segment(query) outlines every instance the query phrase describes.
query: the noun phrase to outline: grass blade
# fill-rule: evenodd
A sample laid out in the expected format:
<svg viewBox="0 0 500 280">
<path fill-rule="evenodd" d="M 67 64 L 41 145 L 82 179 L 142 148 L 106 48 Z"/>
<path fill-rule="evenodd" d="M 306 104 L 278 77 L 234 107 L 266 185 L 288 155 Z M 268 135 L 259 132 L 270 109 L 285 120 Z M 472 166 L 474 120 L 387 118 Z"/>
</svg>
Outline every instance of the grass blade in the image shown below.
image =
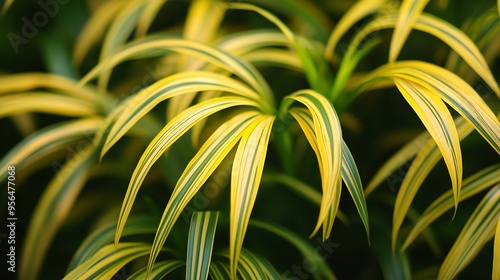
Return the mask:
<svg viewBox="0 0 500 280">
<path fill-rule="evenodd" d="M 406 40 L 412 29 L 414 24 L 421 13 L 429 1 L 430 0 L 403 0 L 400 8 L 399 9 L 398 18 L 395 27 L 391 42 L 389 53 L 389 62 L 394 62 L 399 54 Z"/>
<path fill-rule="evenodd" d="M 230 222 L 230 252 L 231 274 L 233 279 L 236 279 L 236 275 L 238 263 L 245 234 L 258 191 L 262 174 L 272 127 L 275 117 L 273 116 L 263 116 L 253 121 L 245 131 L 236 152 L 233 164 L 231 180 L 231 199 Z"/>
<path fill-rule="evenodd" d="M 209 272 L 210 276 L 213 280 L 224 280 L 231 279 L 230 273 L 230 269 L 229 264 L 224 262 L 219 261 L 215 261 L 211 263 Z"/>
<path fill-rule="evenodd" d="M 218 218 L 218 212 L 211 212 L 205 211 L 203 212 L 196 212 L 192 215 L 189 233 L 187 253 L 186 272 L 186 279 L 198 280 L 207 279 L 208 277 L 212 254 L 214 239 Z"/>
<path fill-rule="evenodd" d="M 204 144 L 190 162 L 179 179 L 177 184 L 165 209 L 158 228 L 152 248 L 148 264 L 148 270 L 151 271 L 155 260 L 164 244 L 175 222 L 187 204 L 226 156 L 241 137 L 243 133 L 254 120 L 258 114 L 257 112 L 247 112 L 238 115 L 220 126 Z M 120 236 L 118 231 L 114 242 L 117 244 Z M 125 223 L 126 217 L 120 216 L 120 219 Z M 130 202 L 124 201 L 125 204 Z"/>
<path fill-rule="evenodd" d="M 461 270 L 467 266 L 485 244 L 493 237 L 498 220 L 500 216 L 500 185 L 497 185 L 488 192 L 470 217 L 445 259 L 438 274 L 438 279 L 450 279 L 455 277 Z"/>
</svg>

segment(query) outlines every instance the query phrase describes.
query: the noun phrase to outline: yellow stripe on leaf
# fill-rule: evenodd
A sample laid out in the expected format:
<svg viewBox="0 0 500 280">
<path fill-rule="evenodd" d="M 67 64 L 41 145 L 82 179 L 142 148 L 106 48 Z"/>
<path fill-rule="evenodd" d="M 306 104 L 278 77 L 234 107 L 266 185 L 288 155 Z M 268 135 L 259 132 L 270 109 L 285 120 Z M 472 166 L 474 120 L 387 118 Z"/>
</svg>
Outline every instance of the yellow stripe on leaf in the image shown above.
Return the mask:
<svg viewBox="0 0 500 280">
<path fill-rule="evenodd" d="M 255 112 L 246 112 L 238 115 L 221 125 L 204 144 L 190 162 L 179 179 L 175 188 L 165 209 L 152 246 L 150 256 L 148 263 L 148 270 L 151 271 L 156 258 L 160 252 L 170 231 L 178 218 L 188 203 L 235 145 L 249 125 L 256 119 L 259 113 Z M 115 238 L 115 244 L 117 244 L 120 236 L 118 232 Z M 132 202 L 124 200 L 124 205 Z"/>
<path fill-rule="evenodd" d="M 206 280 L 208 277 L 212 254 L 214 239 L 218 218 L 218 212 L 208 212 L 196 212 L 192 214 L 189 232 L 187 252 L 186 271 L 186 280 Z"/>
<path fill-rule="evenodd" d="M 236 280 L 236 273 L 242 245 L 250 217 L 258 192 L 261 179 L 271 131 L 275 116 L 266 115 L 254 120 L 248 127 L 243 134 L 234 159 L 231 178 L 231 200 L 230 223 L 230 251 L 231 273 L 232 277 Z"/>
</svg>

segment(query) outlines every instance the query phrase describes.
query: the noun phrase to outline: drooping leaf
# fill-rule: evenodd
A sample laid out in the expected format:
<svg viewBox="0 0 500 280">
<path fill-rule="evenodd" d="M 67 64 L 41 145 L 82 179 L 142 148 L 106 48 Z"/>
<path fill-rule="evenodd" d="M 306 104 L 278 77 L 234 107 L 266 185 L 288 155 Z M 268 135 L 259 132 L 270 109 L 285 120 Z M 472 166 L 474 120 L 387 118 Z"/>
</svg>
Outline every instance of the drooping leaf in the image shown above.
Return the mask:
<svg viewBox="0 0 500 280">
<path fill-rule="evenodd" d="M 176 260 L 166 260 L 168 261 L 163 261 L 156 263 L 152 271 L 148 274 L 146 267 L 139 270 L 126 279 L 130 280 L 142 280 L 146 279 L 151 280 L 159 280 L 166 279 L 169 274 L 185 265 L 184 261 Z"/>
</svg>

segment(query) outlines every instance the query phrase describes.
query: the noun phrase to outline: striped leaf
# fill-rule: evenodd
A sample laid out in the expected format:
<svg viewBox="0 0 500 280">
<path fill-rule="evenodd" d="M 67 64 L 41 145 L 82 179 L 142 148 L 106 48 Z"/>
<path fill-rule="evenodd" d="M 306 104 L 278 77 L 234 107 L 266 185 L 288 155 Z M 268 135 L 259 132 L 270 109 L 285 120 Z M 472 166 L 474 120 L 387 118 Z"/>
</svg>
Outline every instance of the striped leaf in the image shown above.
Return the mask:
<svg viewBox="0 0 500 280">
<path fill-rule="evenodd" d="M 82 139 L 93 134 L 100 126 L 102 119 L 98 118 L 84 118 L 86 119 L 74 120 L 45 127 L 37 131 L 25 138 L 9 151 L 0 161 L 0 168 L 7 171 L 7 166 L 14 165 L 18 169 L 26 168 L 46 157 L 74 143 L 79 140 L 83 141 Z M 0 181 L 6 180 L 8 173 L 0 174 Z"/>
<path fill-rule="evenodd" d="M 119 11 L 127 3 L 124 1 L 105 1 L 93 12 L 80 33 L 74 45 L 75 47 L 73 54 L 73 64 L 80 65 L 87 54 L 94 45 L 99 43 L 108 27 Z"/>
<path fill-rule="evenodd" d="M 254 120 L 248 127 L 243 134 L 235 154 L 231 177 L 231 196 L 230 219 L 230 252 L 231 274 L 233 279 L 236 279 L 236 273 L 245 234 L 258 191 L 262 174 L 272 127 L 275 117 L 273 116 L 263 116 Z"/>
<path fill-rule="evenodd" d="M 281 277 L 274 267 L 270 264 L 268 260 L 262 257 L 255 254 L 242 247 L 240 260 L 238 264 L 238 271 L 241 278 L 245 280 L 266 279 L 281 279 Z M 229 252 L 222 252 L 221 255 L 230 259 Z M 236 278 L 230 278 L 233 279 L 239 279 L 240 277 Z"/>
<path fill-rule="evenodd" d="M 453 120 L 446 106 L 439 97 L 418 84 L 395 78 L 395 82 L 400 92 L 422 121 L 439 148 L 447 166 L 452 182 L 455 204 L 455 209 L 457 209 L 460 192 L 462 177 L 462 161 L 458 134 L 455 127 Z M 403 185 L 398 194 L 394 208 L 393 238 L 392 241 L 393 248 L 395 248 L 396 238 L 407 211 L 418 188 L 403 188 Z M 412 184 L 408 184 L 407 186 L 412 186 Z"/>
<path fill-rule="evenodd" d="M 0 118 L 29 112 L 38 113 L 44 113 L 72 117 L 79 117 L 95 115 L 99 113 L 99 107 L 95 104 L 84 100 L 80 100 L 73 97 L 43 92 L 30 92 L 28 93 L 19 93 L 2 96 L 0 94 L 0 104 L 3 104 L 0 108 Z"/>
<path fill-rule="evenodd" d="M 499 279 L 500 279 L 500 216 L 498 219 L 495 236 L 493 258 L 493 263 L 492 280 Z"/>
<path fill-rule="evenodd" d="M 119 243 L 116 246 L 112 244 L 105 246 L 98 251 L 89 259 L 74 269 L 63 278 L 64 280 L 91 279 L 110 279 L 124 266 L 132 261 L 148 254 L 150 249 L 150 244 L 135 242 Z"/>
<path fill-rule="evenodd" d="M 95 147 L 87 147 L 87 149 L 83 149 L 64 165 L 62 168 L 51 181 L 44 192 L 35 209 L 31 218 L 23 245 L 20 262 L 21 269 L 19 276 L 22 279 L 36 279 L 41 268 L 45 257 L 51 244 L 59 229 L 65 220 L 87 179 L 89 170 L 96 157 Z M 44 243 L 39 241 L 44 239 Z"/>
<path fill-rule="evenodd" d="M 407 249 L 419 234 L 425 229 L 434 221 L 440 217 L 455 205 L 452 191 L 450 190 L 445 193 L 435 200 L 420 216 L 408 235 L 402 247 L 403 250 Z M 464 180 L 460 198 L 460 202 L 481 192 L 495 184 L 500 182 L 500 164 L 496 164 L 478 172 Z"/>
<path fill-rule="evenodd" d="M 139 37 L 144 37 L 153 21 L 156 17 L 157 14 L 161 8 L 167 0 L 150 0 L 152 1 L 147 1 L 146 5 L 143 10 L 139 17 L 136 32 L 136 36 Z"/>
<path fill-rule="evenodd" d="M 323 193 L 321 206 L 317 224 L 313 234 L 317 232 L 320 226 L 325 222 L 329 211 L 333 208 L 333 214 L 335 214 L 340 196 L 341 186 L 339 182 L 341 174 L 342 150 L 341 145 L 342 133 L 337 115 L 333 107 L 325 97 L 311 90 L 303 90 L 287 96 L 281 105 L 281 115 L 288 110 L 293 101 L 297 101 L 305 105 L 312 115 L 314 126 L 315 140 L 317 148 L 317 154 L 322 180 L 322 187 Z M 323 239 L 328 238 L 335 215 L 330 215 L 329 224 L 324 230 Z"/>
<path fill-rule="evenodd" d="M 254 112 L 242 113 L 226 122 L 218 128 L 200 149 L 190 162 L 179 179 L 177 184 L 165 209 L 158 228 L 152 247 L 147 269 L 151 270 L 155 260 L 163 246 L 167 237 L 175 222 L 187 204 L 226 156 L 241 137 L 243 133 L 255 119 L 258 113 Z M 115 240 L 115 244 L 117 244 L 128 215 L 121 213 L 119 219 Z M 125 199 L 123 203 L 126 208 L 128 204 L 134 203 Z"/>
<path fill-rule="evenodd" d="M 116 229 L 116 222 L 113 222 L 100 227 L 89 235 L 86 238 L 81 244 L 72 259 L 67 269 L 68 273 L 89 259 L 100 249 L 106 245 L 113 242 Z M 158 217 L 153 217 L 149 215 L 144 215 L 140 216 L 133 216 L 129 218 L 122 235 L 125 236 L 130 236 L 142 234 L 154 234 L 156 230 L 156 226 L 158 221 Z"/>
<path fill-rule="evenodd" d="M 370 238 L 369 229 L 368 214 L 365 197 L 359 174 L 354 160 L 347 145 L 343 139 L 342 141 L 342 157 L 341 176 L 348 189 L 350 194 L 354 201 L 366 230 L 368 241 Z M 317 153 L 317 147 L 314 140 L 315 135 L 314 128 L 314 122 L 309 112 L 303 109 L 297 109 L 293 108 L 290 112 L 298 122 L 305 134 L 309 142 L 313 149 Z"/>
<path fill-rule="evenodd" d="M 236 3 L 231 3 L 227 5 L 231 9 L 240 9 L 253 11 L 260 14 L 279 28 L 288 39 L 290 42 L 302 63 L 308 82 L 314 90 L 321 93 L 327 91 L 330 72 L 328 71 L 328 66 L 322 57 L 322 53 L 319 53 L 316 48 L 311 47 L 305 38 L 298 37 L 276 16 L 266 10 L 250 4 Z"/>
<path fill-rule="evenodd" d="M 192 214 L 189 233 L 187 253 L 186 272 L 186 279 L 199 280 L 208 278 L 209 270 L 212 254 L 214 239 L 218 218 L 218 212 L 211 212 L 205 211 L 203 212 L 196 212 Z"/>
<path fill-rule="evenodd" d="M 252 65 L 247 64 L 225 52 L 201 43 L 180 39 L 160 39 L 153 40 L 143 40 L 130 44 L 124 49 L 111 57 L 107 60 L 101 62 L 96 66 L 84 77 L 80 81 L 80 85 L 86 84 L 93 79 L 103 71 L 110 69 L 122 62 L 133 59 L 163 56 L 170 52 L 173 52 L 188 55 L 200 59 L 223 69 L 238 76 L 251 86 L 266 102 L 272 109 L 273 99 L 269 87 L 258 71 Z"/>
<path fill-rule="evenodd" d="M 392 38 L 389 53 L 389 62 L 394 62 L 399 54 L 406 40 L 412 29 L 414 24 L 421 13 L 429 1 L 430 0 L 403 0 L 401 5 L 399 9 L 397 21 L 395 27 Z"/>
<path fill-rule="evenodd" d="M 66 77 L 43 73 L 24 73 L 20 74 L 16 74 L 0 76 L 0 84 L 3 84 L 0 88 L 0 96 L 4 94 L 16 92 L 27 92 L 36 89 L 43 88 L 79 99 L 88 101 L 93 104 L 98 104 L 102 106 L 102 108 L 109 108 L 109 100 L 104 97 L 97 95 L 95 90 L 89 87 L 78 85 L 77 82 Z"/>
<path fill-rule="evenodd" d="M 132 97 L 121 105 L 124 110 L 113 125 L 102 149 L 102 154 L 106 153 L 134 124 L 162 101 L 175 96 L 188 93 L 195 91 L 214 90 L 218 90 L 231 93 L 255 100 L 259 100 L 258 96 L 252 90 L 233 79 L 219 74 L 207 72 L 185 72 L 170 76 L 161 80 Z"/>
<path fill-rule="evenodd" d="M 471 260 L 478 254 L 481 249 L 494 235 L 498 220 L 500 217 L 500 184 L 498 184 L 488 192 L 468 220 L 442 264 L 441 268 L 438 275 L 438 279 L 449 279 L 453 278 L 470 263 Z"/>
<path fill-rule="evenodd" d="M 230 272 L 230 268 L 228 263 L 220 261 L 213 261 L 210 266 L 210 272 L 209 270 L 210 277 L 214 280 L 224 280 L 231 279 Z"/>
<path fill-rule="evenodd" d="M 129 215 L 138 192 L 146 176 L 153 165 L 169 148 L 176 141 L 190 129 L 194 125 L 199 121 L 214 113 L 232 106 L 245 105 L 253 105 L 250 100 L 239 97 L 222 97 L 206 101 L 189 108 L 177 116 L 166 125 L 149 144 L 138 163 L 130 180 L 124 200 L 129 203 L 123 203 L 120 216 L 125 218 Z M 118 229 L 118 233 L 120 228 L 124 223 L 120 220 L 121 225 Z"/>
<path fill-rule="evenodd" d="M 142 280 L 146 279 L 151 280 L 158 280 L 167 279 L 169 274 L 185 265 L 184 261 L 174 260 L 169 260 L 156 263 L 152 271 L 148 274 L 146 267 L 139 270 L 126 279 L 130 280 Z"/>
<path fill-rule="evenodd" d="M 328 61 L 334 62 L 335 58 L 335 49 L 338 43 L 345 33 L 350 29 L 351 29 L 356 22 L 377 10 L 387 1 L 385 0 L 363 0 L 361 1 L 357 1 L 342 17 L 336 25 L 329 38 L 324 52 L 324 56 Z"/>
<path fill-rule="evenodd" d="M 308 260 L 312 263 L 311 267 L 318 267 L 310 272 L 313 276 L 314 279 L 337 279 L 333 273 L 325 260 L 328 258 L 328 254 L 333 254 L 331 247 L 327 247 L 327 254 L 322 256 L 317 251 L 318 247 L 314 247 L 292 231 L 287 229 L 267 222 L 253 220 L 249 222 L 251 226 L 263 229 L 277 235 L 285 240 L 291 244 L 301 253 L 304 258 Z M 340 245 L 338 244 L 333 244 L 333 247 Z"/>
</svg>

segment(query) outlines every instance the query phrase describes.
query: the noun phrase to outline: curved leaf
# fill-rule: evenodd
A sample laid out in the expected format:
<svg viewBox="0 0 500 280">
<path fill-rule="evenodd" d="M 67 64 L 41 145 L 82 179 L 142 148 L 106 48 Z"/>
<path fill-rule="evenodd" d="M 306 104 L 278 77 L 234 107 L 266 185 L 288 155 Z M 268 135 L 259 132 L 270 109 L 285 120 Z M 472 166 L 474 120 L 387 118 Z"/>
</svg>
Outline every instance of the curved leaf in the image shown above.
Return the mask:
<svg viewBox="0 0 500 280">
<path fill-rule="evenodd" d="M 357 22 L 361 19 L 379 9 L 387 0 L 363 0 L 361 1 L 357 1 L 342 17 L 339 21 L 330 35 L 324 53 L 324 57 L 328 60 L 333 62 L 335 55 L 335 49 L 339 41 L 346 32 Z"/>
<path fill-rule="evenodd" d="M 325 240 L 329 236 L 335 215 L 340 197 L 341 188 L 340 179 L 341 173 L 342 150 L 341 145 L 342 133 L 337 115 L 331 103 L 323 96 L 311 90 L 303 90 L 287 96 L 281 105 L 280 112 L 283 116 L 293 101 L 297 101 L 305 105 L 311 113 L 313 118 L 315 135 L 317 147 L 317 154 L 322 180 L 322 187 L 323 193 L 317 225 L 313 233 L 314 234 L 318 231 L 320 226 L 325 222 L 323 237 Z M 325 218 L 329 215 L 328 222 Z"/>
<path fill-rule="evenodd" d="M 146 279 L 151 280 L 159 280 L 166 279 L 166 276 L 172 272 L 185 265 L 184 261 L 174 260 L 169 260 L 156 263 L 152 271 L 148 274 L 146 267 L 139 270 L 126 279 L 131 280 L 142 280 Z"/>
<path fill-rule="evenodd" d="M 164 244 L 169 233 L 178 217 L 187 204 L 230 151 L 241 137 L 243 133 L 255 119 L 259 113 L 255 112 L 246 112 L 238 115 L 220 126 L 204 144 L 190 162 L 179 179 L 177 184 L 165 209 L 158 228 L 152 248 L 148 264 L 148 270 L 151 271 L 155 260 Z M 117 245 L 122 230 L 128 214 L 121 213 L 119 219 L 115 241 Z"/>
<path fill-rule="evenodd" d="M 137 121 L 151 110 L 162 101 L 177 95 L 189 93 L 195 91 L 216 90 L 228 92 L 258 101 L 259 99 L 256 93 L 241 83 L 233 79 L 220 74 L 205 72 L 183 72 L 163 79 L 145 89 L 122 104 L 123 111 L 111 128 L 103 147 L 101 155 L 103 155 L 132 127 Z"/>
<path fill-rule="evenodd" d="M 192 215 L 188 240 L 186 271 L 186 279 L 198 280 L 207 279 L 208 277 L 212 254 L 214 239 L 218 218 L 218 212 L 196 212 Z"/>
<path fill-rule="evenodd" d="M 244 132 L 234 158 L 231 179 L 231 196 L 230 219 L 230 262 L 232 279 L 236 279 L 236 273 L 245 234 L 258 191 L 263 170 L 270 135 L 275 116 L 262 116 L 251 123 Z"/>
<path fill-rule="evenodd" d="M 62 169 L 58 172 L 47 187 L 36 207 L 30 221 L 22 249 L 20 264 L 21 269 L 19 277 L 22 279 L 36 279 L 43 262 L 45 256 L 57 232 L 67 216 L 86 181 L 88 176 L 89 169 L 96 158 L 95 147 L 88 147 L 82 150 L 64 165 Z"/>
<path fill-rule="evenodd" d="M 498 219 L 496 231 L 495 236 L 494 246 L 494 250 L 493 255 L 494 253 L 493 262 L 492 280 L 499 279 L 500 277 L 500 216 Z"/>
<path fill-rule="evenodd" d="M 211 263 L 209 272 L 210 276 L 213 280 L 224 280 L 231 279 L 230 272 L 230 268 L 228 263 L 220 261 L 215 261 Z"/>
<path fill-rule="evenodd" d="M 389 53 L 389 62 L 394 62 L 399 54 L 414 24 L 421 13 L 429 1 L 430 0 L 403 0 L 398 13 L 398 18 L 395 27 L 391 42 Z"/>
</svg>

